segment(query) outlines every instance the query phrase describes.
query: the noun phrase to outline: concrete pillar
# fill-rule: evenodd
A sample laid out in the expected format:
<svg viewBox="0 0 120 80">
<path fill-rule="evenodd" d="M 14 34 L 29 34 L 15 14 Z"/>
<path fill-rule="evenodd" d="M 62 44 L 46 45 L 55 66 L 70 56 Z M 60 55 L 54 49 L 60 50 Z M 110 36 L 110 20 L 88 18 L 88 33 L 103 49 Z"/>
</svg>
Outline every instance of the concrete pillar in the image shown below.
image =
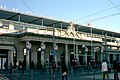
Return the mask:
<svg viewBox="0 0 120 80">
<path fill-rule="evenodd" d="M 78 50 L 78 45 L 76 45 L 76 57 L 77 61 L 79 61 Z"/>
<path fill-rule="evenodd" d="M 45 49 L 46 47 L 43 41 L 41 44 L 41 60 L 42 68 L 44 68 L 45 58 L 44 60 Z"/>
<path fill-rule="evenodd" d="M 87 52 L 85 52 L 85 61 L 87 67 Z"/>
<path fill-rule="evenodd" d="M 87 65 L 88 61 L 87 63 L 88 59 L 87 60 L 88 56 L 87 58 L 88 55 L 87 52 L 88 54 L 88 49 L 85 45 L 84 50 L 85 48 L 85 62 L 87 67 Z"/>
<path fill-rule="evenodd" d="M 109 58 L 107 60 L 109 64 L 110 62 L 110 54 L 107 54 L 107 58 Z"/>
<path fill-rule="evenodd" d="M 44 67 L 44 51 L 41 51 L 41 63 L 43 69 Z"/>
<path fill-rule="evenodd" d="M 68 44 L 65 44 L 65 61 L 67 67 L 68 65 Z"/>
<path fill-rule="evenodd" d="M 30 67 L 30 50 L 27 50 L 26 57 L 26 69 L 29 69 Z"/>
<path fill-rule="evenodd" d="M 30 68 L 31 56 L 31 46 L 32 48 L 30 41 L 26 41 L 26 46 L 27 50 L 26 55 L 26 69 L 29 69 Z"/>
<path fill-rule="evenodd" d="M 103 59 L 103 53 L 101 53 L 101 63 Z"/>
<path fill-rule="evenodd" d="M 14 51 L 10 50 L 8 52 L 8 58 L 9 62 L 8 60 L 8 64 L 9 66 L 11 62 L 13 65 L 13 52 Z"/>
</svg>

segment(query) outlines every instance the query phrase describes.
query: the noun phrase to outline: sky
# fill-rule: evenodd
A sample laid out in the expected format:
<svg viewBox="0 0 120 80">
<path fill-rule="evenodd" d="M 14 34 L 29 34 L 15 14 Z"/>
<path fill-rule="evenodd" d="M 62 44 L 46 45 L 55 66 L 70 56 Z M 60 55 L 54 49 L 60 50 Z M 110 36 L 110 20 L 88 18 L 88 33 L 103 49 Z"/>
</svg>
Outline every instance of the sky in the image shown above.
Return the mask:
<svg viewBox="0 0 120 80">
<path fill-rule="evenodd" d="M 14 8 L 18 9 L 18 12 L 22 13 L 26 13 L 28 12 L 33 14 L 34 15 L 42 16 L 44 17 L 51 18 L 56 20 L 60 20 L 69 22 L 73 22 L 77 24 L 84 25 L 88 25 L 86 24 L 90 22 L 92 23 L 92 27 L 99 29 L 103 29 L 109 31 L 120 33 L 120 0 L 0 0 L 0 7 L 2 6 L 6 6 L 6 10 L 8 10 L 13 11 L 13 7 Z"/>
</svg>

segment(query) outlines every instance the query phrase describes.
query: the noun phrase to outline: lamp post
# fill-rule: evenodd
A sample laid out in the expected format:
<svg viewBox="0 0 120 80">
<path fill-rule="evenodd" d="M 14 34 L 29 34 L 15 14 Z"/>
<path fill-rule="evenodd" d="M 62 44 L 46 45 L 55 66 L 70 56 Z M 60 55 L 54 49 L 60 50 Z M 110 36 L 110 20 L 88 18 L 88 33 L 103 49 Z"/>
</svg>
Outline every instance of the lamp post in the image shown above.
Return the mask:
<svg viewBox="0 0 120 80">
<path fill-rule="evenodd" d="M 54 59 L 56 63 L 57 61 L 57 53 L 58 47 L 55 43 L 54 50 L 54 54 L 55 52 Z"/>
<path fill-rule="evenodd" d="M 53 61 L 52 62 L 56 61 L 55 60 L 55 55 L 54 57 L 55 53 L 55 48 L 54 50 L 55 46 L 55 25 L 53 23 L 53 54 L 52 52 L 53 56 Z"/>
<path fill-rule="evenodd" d="M 107 53 L 107 34 L 105 32 L 105 60 L 108 61 L 107 56 L 108 56 Z"/>
<path fill-rule="evenodd" d="M 105 60 L 105 53 L 104 55 L 105 47 L 103 45 L 101 48 L 101 63 L 104 58 Z"/>
<path fill-rule="evenodd" d="M 94 58 L 96 62 L 96 56 L 95 58 L 96 52 L 96 48 L 93 49 L 93 55 L 94 53 L 93 60 Z"/>
</svg>

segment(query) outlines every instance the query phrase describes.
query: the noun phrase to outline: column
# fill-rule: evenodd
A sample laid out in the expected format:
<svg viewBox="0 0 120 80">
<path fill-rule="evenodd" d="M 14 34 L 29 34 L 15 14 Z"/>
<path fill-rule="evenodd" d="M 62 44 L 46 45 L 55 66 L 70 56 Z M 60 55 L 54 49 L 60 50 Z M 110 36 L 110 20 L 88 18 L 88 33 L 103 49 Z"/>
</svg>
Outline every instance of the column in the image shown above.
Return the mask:
<svg viewBox="0 0 120 80">
<path fill-rule="evenodd" d="M 88 64 L 87 59 L 87 57 L 88 49 L 86 45 L 84 49 L 85 49 L 85 61 L 87 67 L 87 62 Z"/>
<path fill-rule="evenodd" d="M 54 48 L 55 52 L 55 55 L 56 53 L 55 58 L 55 62 L 58 62 L 57 56 L 58 54 L 58 45 L 56 43 Z"/>
<path fill-rule="evenodd" d="M 108 54 L 108 57 L 107 55 L 108 58 L 107 60 L 109 65 L 110 61 L 110 54 Z"/>
<path fill-rule="evenodd" d="M 26 59 L 26 69 L 29 69 L 30 67 L 30 52 L 31 51 L 27 50 Z"/>
<path fill-rule="evenodd" d="M 67 67 L 68 65 L 68 44 L 65 44 L 65 61 Z"/>
<path fill-rule="evenodd" d="M 8 60 L 8 64 L 9 66 L 11 62 L 13 65 L 13 52 L 14 51 L 10 50 L 8 52 L 8 58 L 9 62 Z"/>
<path fill-rule="evenodd" d="M 41 63 L 43 69 L 44 67 L 44 51 L 42 49 L 41 54 Z"/>
<path fill-rule="evenodd" d="M 29 69 L 30 68 L 31 58 L 31 45 L 30 41 L 26 41 L 26 46 L 27 50 L 26 57 L 26 69 Z"/>
<path fill-rule="evenodd" d="M 87 67 L 87 52 L 85 52 L 85 61 Z"/>
<path fill-rule="evenodd" d="M 103 53 L 101 53 L 101 63 L 103 59 Z"/>
<path fill-rule="evenodd" d="M 76 57 L 77 61 L 79 61 L 78 50 L 78 45 L 76 45 Z"/>
<path fill-rule="evenodd" d="M 44 62 L 45 64 L 44 59 L 45 49 L 46 47 L 43 41 L 41 44 L 41 64 L 43 69 L 44 67 Z"/>
</svg>

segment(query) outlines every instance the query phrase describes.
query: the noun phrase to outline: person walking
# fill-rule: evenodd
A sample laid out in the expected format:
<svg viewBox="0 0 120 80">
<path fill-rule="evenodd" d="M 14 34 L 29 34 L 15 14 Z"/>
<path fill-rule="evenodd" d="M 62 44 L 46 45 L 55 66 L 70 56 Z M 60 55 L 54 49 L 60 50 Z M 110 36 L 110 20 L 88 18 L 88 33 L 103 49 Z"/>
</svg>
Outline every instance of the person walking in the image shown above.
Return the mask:
<svg viewBox="0 0 120 80">
<path fill-rule="evenodd" d="M 13 69 L 12 63 L 10 63 L 10 74 L 12 74 L 12 67 Z"/>
<path fill-rule="evenodd" d="M 62 65 L 62 80 L 64 80 L 64 78 L 67 80 L 68 80 L 67 75 L 67 68 L 64 62 Z"/>
<path fill-rule="evenodd" d="M 5 71 L 4 69 L 5 73 L 8 69 L 8 63 L 6 61 L 4 64 Z"/>
<path fill-rule="evenodd" d="M 119 80 L 118 73 L 119 68 L 120 68 L 118 60 L 118 59 L 117 57 L 115 61 L 114 59 L 113 65 L 114 73 L 114 80 Z"/>
<path fill-rule="evenodd" d="M 25 61 L 23 59 L 22 66 L 22 73 L 24 73 L 26 65 Z"/>
<path fill-rule="evenodd" d="M 102 66 L 102 70 L 103 80 L 105 80 L 105 76 L 107 75 L 107 79 L 109 80 L 108 67 L 107 63 L 106 63 L 105 59 L 103 59 Z"/>
<path fill-rule="evenodd" d="M 55 79 L 55 75 L 56 67 L 56 62 L 53 62 L 52 65 L 52 69 L 53 79 Z"/>
</svg>

